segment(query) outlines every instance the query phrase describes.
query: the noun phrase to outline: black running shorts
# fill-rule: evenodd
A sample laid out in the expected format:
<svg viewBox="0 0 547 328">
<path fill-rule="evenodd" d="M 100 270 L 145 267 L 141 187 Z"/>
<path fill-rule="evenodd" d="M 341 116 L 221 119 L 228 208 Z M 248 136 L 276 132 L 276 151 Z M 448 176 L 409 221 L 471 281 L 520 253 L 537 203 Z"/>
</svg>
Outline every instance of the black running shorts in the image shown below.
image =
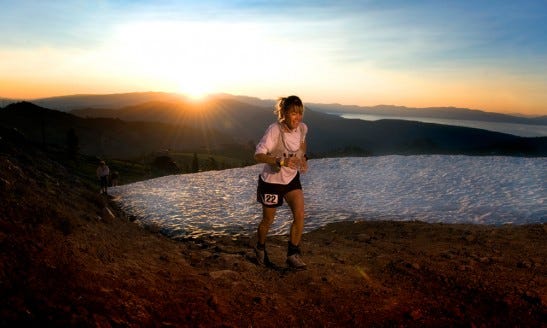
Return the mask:
<svg viewBox="0 0 547 328">
<path fill-rule="evenodd" d="M 299 177 L 299 172 L 287 185 L 280 184 L 276 184 L 268 183 L 263 181 L 260 175 L 258 179 L 257 196 L 257 201 L 267 207 L 278 207 L 283 205 L 283 199 L 285 195 L 289 192 L 293 190 L 302 189 L 301 183 Z"/>
</svg>

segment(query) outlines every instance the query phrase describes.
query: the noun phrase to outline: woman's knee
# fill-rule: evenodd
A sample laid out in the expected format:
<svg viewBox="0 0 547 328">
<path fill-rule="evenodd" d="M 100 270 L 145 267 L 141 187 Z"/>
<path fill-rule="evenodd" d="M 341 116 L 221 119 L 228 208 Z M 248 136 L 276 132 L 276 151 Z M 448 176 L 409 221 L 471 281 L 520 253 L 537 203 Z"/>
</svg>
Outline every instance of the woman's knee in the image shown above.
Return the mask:
<svg viewBox="0 0 547 328">
<path fill-rule="evenodd" d="M 276 208 L 274 207 L 269 207 L 263 206 L 263 216 L 262 221 L 271 223 L 274 220 L 276 212 Z"/>
</svg>

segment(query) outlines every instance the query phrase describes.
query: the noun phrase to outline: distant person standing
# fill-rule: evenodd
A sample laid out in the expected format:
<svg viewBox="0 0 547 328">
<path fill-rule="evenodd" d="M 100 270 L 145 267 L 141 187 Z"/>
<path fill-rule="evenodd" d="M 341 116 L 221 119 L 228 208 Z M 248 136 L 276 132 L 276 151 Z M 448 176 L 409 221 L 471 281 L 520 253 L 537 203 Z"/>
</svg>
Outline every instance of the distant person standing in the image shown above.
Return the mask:
<svg viewBox="0 0 547 328">
<path fill-rule="evenodd" d="M 277 115 L 277 121 L 269 126 L 256 148 L 255 153 L 255 160 L 260 163 L 265 163 L 262 173 L 259 175 L 257 191 L 257 201 L 262 204 L 262 219 L 259 225 L 257 234 L 258 240 L 255 249 L 257 262 L 261 265 L 269 264 L 265 243 L 269 229 L 275 217 L 277 207 L 281 206 L 284 199 L 292 211 L 293 219 L 290 231 L 286 263 L 292 268 L 303 269 L 307 266 L 301 258 L 300 243 L 304 226 L 304 198 L 300 178 L 300 172 L 305 173 L 307 169 L 306 142 L 307 126 L 302 122 L 304 107 L 300 98 L 296 96 L 291 96 L 284 98 L 280 98 L 274 108 Z"/>
<path fill-rule="evenodd" d="M 99 179 L 100 189 L 100 193 L 103 194 L 107 194 L 108 180 L 108 179 L 110 172 L 109 168 L 106 164 L 105 161 L 101 160 L 99 165 L 96 170 L 96 174 L 98 179 Z"/>
</svg>

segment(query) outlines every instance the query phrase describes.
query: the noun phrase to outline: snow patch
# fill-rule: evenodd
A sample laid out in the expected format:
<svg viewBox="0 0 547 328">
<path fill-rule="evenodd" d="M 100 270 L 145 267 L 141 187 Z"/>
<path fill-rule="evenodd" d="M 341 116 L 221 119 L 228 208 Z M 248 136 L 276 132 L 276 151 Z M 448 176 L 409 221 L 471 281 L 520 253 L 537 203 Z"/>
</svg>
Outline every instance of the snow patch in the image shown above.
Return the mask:
<svg viewBox="0 0 547 328">
<path fill-rule="evenodd" d="M 492 224 L 496 225 L 509 223 L 518 224 L 547 222 L 547 160 L 543 158 L 450 156 L 441 155 L 421 156 L 394 156 L 350 158 L 334 158 L 310 160 L 308 173 L 301 175 L 306 204 L 306 217 L 305 230 L 309 231 L 335 221 L 362 220 L 417 220 L 429 222 Z M 137 216 L 145 223 L 153 223 L 161 227 L 163 232 L 173 237 L 193 237 L 217 235 L 253 235 L 261 217 L 261 205 L 256 202 L 256 183 L 262 168 L 260 164 L 249 167 L 164 177 L 111 188 L 110 193 L 118 197 L 121 207 L 130 214 Z M 271 234 L 286 234 L 292 221 L 289 209 L 285 204 L 278 212 L 276 219 L 270 230 Z"/>
</svg>

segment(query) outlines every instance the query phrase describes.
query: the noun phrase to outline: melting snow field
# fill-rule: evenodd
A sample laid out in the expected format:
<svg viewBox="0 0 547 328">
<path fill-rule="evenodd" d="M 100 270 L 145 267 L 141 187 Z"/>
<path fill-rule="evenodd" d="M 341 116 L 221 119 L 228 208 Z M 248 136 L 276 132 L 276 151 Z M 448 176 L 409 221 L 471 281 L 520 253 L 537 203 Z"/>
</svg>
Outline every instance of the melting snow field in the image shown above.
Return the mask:
<svg viewBox="0 0 547 328">
<path fill-rule="evenodd" d="M 547 222 L 547 159 L 541 158 L 446 156 L 394 156 L 351 158 L 334 158 L 310 160 L 308 173 L 301 175 L 306 204 L 306 217 L 305 230 L 309 231 L 335 221 L 360 220 L 418 220 L 428 222 L 493 224 L 519 224 Z M 164 233 L 174 238 L 222 235 L 250 235 L 254 233 L 261 216 L 261 205 L 256 202 L 256 181 L 262 168 L 261 164 L 248 167 L 227 170 L 168 176 L 116 187 L 109 189 L 112 195 L 117 196 L 120 206 L 129 214 L 137 216 L 142 223 L 158 225 Z M 289 208 L 285 204 L 278 212 L 276 219 L 269 234 L 287 234 L 291 221 Z"/>
</svg>

